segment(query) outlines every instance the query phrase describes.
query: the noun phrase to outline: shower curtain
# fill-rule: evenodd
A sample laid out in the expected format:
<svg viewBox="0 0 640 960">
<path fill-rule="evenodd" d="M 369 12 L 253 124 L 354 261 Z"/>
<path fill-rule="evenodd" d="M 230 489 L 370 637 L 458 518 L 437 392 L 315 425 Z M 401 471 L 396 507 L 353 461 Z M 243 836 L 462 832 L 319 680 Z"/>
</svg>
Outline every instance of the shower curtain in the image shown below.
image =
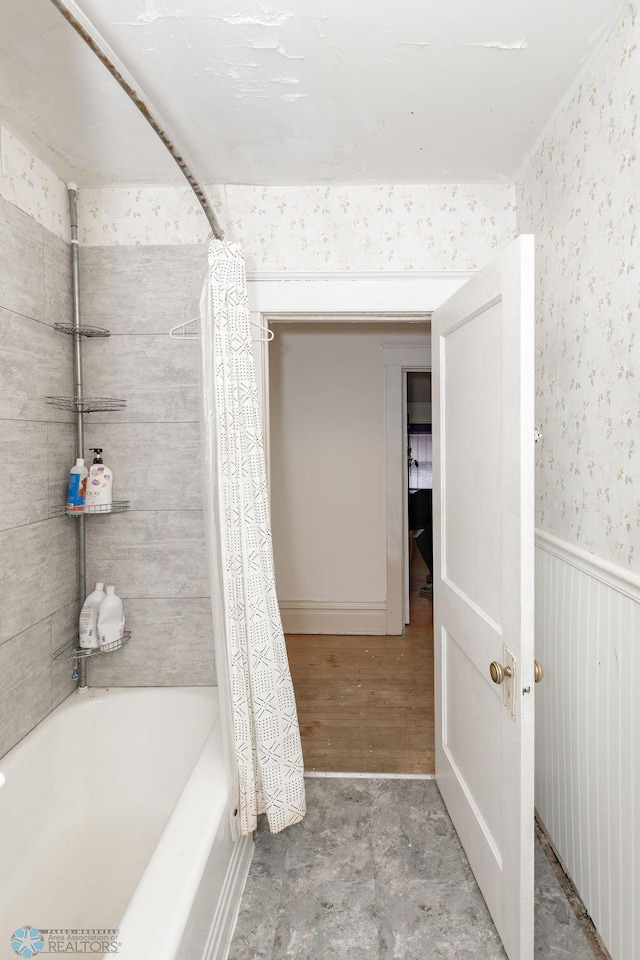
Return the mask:
<svg viewBox="0 0 640 960">
<path fill-rule="evenodd" d="M 227 718 L 227 747 L 231 749 L 230 766 L 237 776 L 239 831 L 244 836 L 256 828 L 258 814 L 266 813 L 270 830 L 275 833 L 301 820 L 305 813 L 303 762 L 295 699 L 276 594 L 262 425 L 256 382 L 242 245 L 213 239 L 209 243 L 209 267 L 201 300 L 204 483 L 205 506 L 218 681 L 223 719 Z"/>
</svg>

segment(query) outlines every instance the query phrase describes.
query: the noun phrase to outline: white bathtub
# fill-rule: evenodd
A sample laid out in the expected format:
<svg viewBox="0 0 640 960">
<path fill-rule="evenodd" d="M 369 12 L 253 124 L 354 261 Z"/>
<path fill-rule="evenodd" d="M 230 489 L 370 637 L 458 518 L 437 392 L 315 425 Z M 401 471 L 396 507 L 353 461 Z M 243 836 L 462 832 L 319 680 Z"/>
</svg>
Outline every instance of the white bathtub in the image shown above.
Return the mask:
<svg viewBox="0 0 640 960">
<path fill-rule="evenodd" d="M 0 848 L 0 944 L 7 943 L 12 931 L 26 924 L 41 929 L 119 929 L 118 957 L 128 960 L 220 960 L 226 956 L 254 844 L 249 838 L 233 842 L 229 810 L 229 791 L 222 751 L 216 688 L 120 688 L 72 695 L 0 762 Z"/>
</svg>

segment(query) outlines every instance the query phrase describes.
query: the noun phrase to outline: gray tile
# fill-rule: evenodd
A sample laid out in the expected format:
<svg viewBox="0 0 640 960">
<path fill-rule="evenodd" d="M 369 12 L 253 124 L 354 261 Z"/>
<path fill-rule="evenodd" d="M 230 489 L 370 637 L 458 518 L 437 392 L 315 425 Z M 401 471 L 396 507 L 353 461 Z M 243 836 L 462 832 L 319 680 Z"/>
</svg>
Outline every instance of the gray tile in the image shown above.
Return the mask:
<svg viewBox="0 0 640 960">
<path fill-rule="evenodd" d="M 289 882 L 285 878 L 285 889 L 274 941 L 273 959 L 294 958 L 301 960 L 313 960 L 318 957 L 327 960 L 370 960 L 379 956 L 374 883 L 372 879 L 340 877 L 312 880 L 303 876 Z"/>
<path fill-rule="evenodd" d="M 260 816 L 258 820 L 258 827 L 254 835 L 254 852 L 251 864 L 251 876 L 254 881 L 261 880 L 265 886 L 281 891 L 283 886 L 288 843 L 283 841 L 283 834 L 271 834 L 266 816 Z M 257 883 L 255 887 L 257 892 L 259 888 Z M 290 834 L 287 839 L 292 839 Z"/>
<path fill-rule="evenodd" d="M 208 568 L 204 536 L 204 520 L 200 511 L 132 511 L 127 513 L 104 517 L 94 516 L 87 524 L 87 572 L 89 582 L 99 580 L 116 585 L 116 591 L 121 597 L 139 598 L 205 597 L 209 595 Z"/>
<path fill-rule="evenodd" d="M 57 322 L 72 323 L 72 294 L 71 263 L 70 244 L 44 229 L 44 319 L 47 324 L 52 325 Z M 69 340 L 67 349 L 71 350 L 71 341 Z"/>
<path fill-rule="evenodd" d="M 77 689 L 77 681 L 74 677 L 75 671 L 75 664 L 71 657 L 72 651 L 75 645 L 75 641 L 70 641 L 62 650 L 57 652 L 56 658 L 52 659 L 51 672 L 51 710 L 55 709 Z"/>
<path fill-rule="evenodd" d="M 280 915 L 287 844 L 282 833 L 275 835 L 269 832 L 265 817 L 260 817 L 258 823 L 250 871 L 244 890 L 237 923 L 228 960 L 271 960 L 277 924 Z"/>
<path fill-rule="evenodd" d="M 109 397 L 127 400 L 127 407 L 118 413 L 96 413 L 91 415 L 92 423 L 115 422 L 197 422 L 199 418 L 200 399 L 199 378 L 199 344 L 195 341 L 176 342 L 166 334 L 161 336 L 112 336 L 107 339 L 92 339 L 84 352 L 84 371 L 88 387 L 86 396 Z"/>
<path fill-rule="evenodd" d="M 401 826 L 394 838 L 375 835 L 373 842 L 375 876 L 382 887 L 396 881 L 424 880 L 434 884 L 440 883 L 446 885 L 452 882 L 464 886 L 470 882 L 472 874 L 465 856 L 459 844 L 449 834 L 438 838 L 425 834 L 421 840 L 419 831 L 404 831 Z"/>
<path fill-rule="evenodd" d="M 68 604 L 76 598 L 77 580 L 75 531 L 73 521 L 59 517 L 0 532 L 0 608 L 2 615 L 0 622 L 0 644 L 14 637 Z"/>
<path fill-rule="evenodd" d="M 311 883 L 321 884 L 339 880 L 348 882 L 360 880 L 364 882 L 373 878 L 370 835 L 348 841 L 333 840 L 327 835 L 315 843 L 305 843 L 288 849 L 286 859 L 286 876 L 289 883 L 306 877 Z"/>
<path fill-rule="evenodd" d="M 331 780 L 331 786 L 327 787 L 327 781 L 321 778 L 308 778 L 305 783 L 309 807 L 307 814 L 300 827 L 305 831 L 315 834 L 319 831 L 331 830 L 345 836 L 353 835 L 357 829 L 357 836 L 367 826 L 357 826 L 371 817 L 372 799 L 381 781 L 359 778 L 336 778 Z M 292 835 L 297 841 L 297 833 Z"/>
<path fill-rule="evenodd" d="M 376 877 L 382 885 L 398 879 L 449 883 L 452 879 L 463 885 L 472 878 L 472 874 L 435 782 L 431 780 L 383 780 L 375 782 L 372 792 L 373 851 Z"/>
<path fill-rule="evenodd" d="M 50 515 L 56 516 L 60 508 L 66 501 L 69 472 L 76 460 L 76 441 L 75 424 L 69 423 L 49 423 L 47 427 L 48 473 L 48 496 Z"/>
<path fill-rule="evenodd" d="M 16 636 L 0 647 L 0 757 L 10 749 L 50 712 L 51 702 L 51 656 L 50 621 L 47 619 Z"/>
<path fill-rule="evenodd" d="M 259 895 L 253 896 L 252 891 L 255 887 L 248 879 L 243 898 L 243 906 L 239 914 L 229 954 L 227 960 L 272 960 L 278 915 L 277 907 L 270 901 L 268 892 L 262 884 L 255 885 L 262 891 Z"/>
<path fill-rule="evenodd" d="M 565 895 L 561 884 L 538 840 L 536 846 L 535 881 L 535 958 L 541 960 L 593 960 L 593 953 L 586 935 L 579 923 Z"/>
<path fill-rule="evenodd" d="M 368 957 L 393 960 L 505 960 L 505 954 L 482 897 L 468 866 L 460 874 L 455 865 L 460 856 L 466 861 L 435 784 L 431 781 L 356 780 L 306 779 L 308 815 L 302 823 L 271 837 L 261 817 L 253 860 L 230 955 L 231 960 L 336 957 Z M 593 960 L 590 948 L 540 847 L 536 848 L 536 960 Z M 365 852 L 367 836 L 370 842 L 373 870 Z M 448 876 L 444 865 L 455 864 Z M 362 863 L 370 865 L 363 878 Z"/>
<path fill-rule="evenodd" d="M 132 630 L 132 638 L 126 647 L 110 655 L 93 658 L 88 665 L 88 675 L 90 686 L 150 686 L 211 685 L 216 683 L 215 662 L 211 608 L 209 599 L 181 599 L 124 600 L 126 628 Z"/>
<path fill-rule="evenodd" d="M 207 245 L 181 246 L 137 246 L 83 247 L 81 251 L 81 303 L 86 322 L 110 329 L 112 333 L 144 333 L 167 334 L 170 328 L 197 315 L 199 311 L 199 302 L 207 264 Z"/>
<path fill-rule="evenodd" d="M 243 894 L 242 901 L 228 960 L 272 960 L 275 937 L 281 909 L 284 865 L 284 844 L 281 835 L 274 836 L 264 831 L 258 834 L 258 841 Z"/>
<path fill-rule="evenodd" d="M 73 602 L 51 616 L 51 643 L 52 665 L 51 692 L 51 709 L 57 706 L 76 689 L 76 682 L 73 678 L 74 664 L 69 657 L 73 648 L 77 643 L 78 629 L 78 604 Z M 54 659 L 53 654 L 61 654 Z"/>
<path fill-rule="evenodd" d="M 367 786 L 371 781 L 362 780 L 355 778 L 336 778 L 334 788 L 328 791 L 320 778 L 310 778 L 305 781 L 308 804 L 308 812 L 302 823 L 289 833 L 288 848 L 296 848 L 300 845 L 307 845 L 316 848 L 324 844 L 340 844 L 352 840 L 360 841 L 370 835 L 371 825 L 371 796 Z"/>
<path fill-rule="evenodd" d="M 74 600 L 73 602 L 66 605 L 62 608 L 51 615 L 51 653 L 53 654 L 71 643 L 76 644 L 78 637 L 78 603 Z"/>
<path fill-rule="evenodd" d="M 374 898 L 370 878 L 365 879 L 366 891 L 362 890 L 362 874 L 349 852 L 348 836 L 352 829 L 361 839 L 366 820 L 365 795 L 358 781 L 333 781 L 333 797 L 316 781 L 307 781 L 309 816 L 303 823 L 273 837 L 266 828 L 265 818 L 261 818 L 256 838 L 255 851 L 230 955 L 230 960 L 252 960 L 258 958 L 295 957 L 377 956 L 377 930 L 371 914 Z M 327 873 L 330 850 L 341 861 L 342 871 L 339 880 Z M 358 943 L 351 943 L 344 933 L 343 927 L 349 927 Z M 349 877 L 349 863 L 358 870 L 356 882 Z M 323 856 L 323 863 L 314 871 L 315 856 Z M 349 916 L 344 911 L 345 899 L 350 903 Z"/>
<path fill-rule="evenodd" d="M 89 464 L 91 447 L 103 447 L 103 459 L 114 471 L 114 499 L 129 500 L 132 509 L 150 510 L 202 509 L 200 436 L 198 423 L 112 423 L 96 424 L 91 417 L 87 419 L 85 447 Z"/>
<path fill-rule="evenodd" d="M 366 805 L 343 796 L 334 807 L 323 809 L 324 804 L 314 804 L 314 791 L 312 787 L 307 798 L 308 808 L 313 812 L 310 820 L 291 829 L 288 836 L 285 861 L 285 875 L 288 883 L 307 877 L 311 882 L 319 884 L 337 879 L 347 882 L 373 879 L 374 874 L 371 838 L 371 821 Z M 320 814 L 318 818 L 314 817 L 314 813 Z"/>
<path fill-rule="evenodd" d="M 489 921 L 483 926 L 472 903 L 468 901 L 464 907 L 460 903 L 453 906 L 440 902 L 428 896 L 426 902 L 421 904 L 410 920 L 394 915 L 391 926 L 387 920 L 381 920 L 380 949 L 381 960 L 418 960 L 426 955 L 432 960 L 506 960 L 506 955 L 493 925 Z"/>
<path fill-rule="evenodd" d="M 416 960 L 427 955 L 435 960 L 459 960 L 505 960 L 505 954 L 479 890 L 465 883 L 461 884 L 453 879 L 448 883 L 422 879 L 404 879 L 377 887 L 377 902 L 380 925 L 380 960 Z"/>
<path fill-rule="evenodd" d="M 44 519 L 48 517 L 47 427 L 46 423 L 26 421 L 0 420 L 0 530 Z"/>
<path fill-rule="evenodd" d="M 451 957 L 504 958 L 503 950 L 434 781 L 388 781 L 378 781 L 372 789 L 373 852 L 380 931 L 380 957 L 408 960 L 428 955 L 438 959 Z"/>
<path fill-rule="evenodd" d="M 72 390 L 72 358 L 70 338 L 56 332 L 46 324 L 25 318 L 0 307 L 0 410 L 4 418 L 44 421 L 72 421 L 73 414 L 47 405 L 46 396 L 69 396 Z"/>
<path fill-rule="evenodd" d="M 0 275 L 0 306 L 36 320 L 42 320 L 44 316 L 43 241 L 44 228 L 4 198 L 0 198 L 0 248 L 3 260 Z"/>
</svg>

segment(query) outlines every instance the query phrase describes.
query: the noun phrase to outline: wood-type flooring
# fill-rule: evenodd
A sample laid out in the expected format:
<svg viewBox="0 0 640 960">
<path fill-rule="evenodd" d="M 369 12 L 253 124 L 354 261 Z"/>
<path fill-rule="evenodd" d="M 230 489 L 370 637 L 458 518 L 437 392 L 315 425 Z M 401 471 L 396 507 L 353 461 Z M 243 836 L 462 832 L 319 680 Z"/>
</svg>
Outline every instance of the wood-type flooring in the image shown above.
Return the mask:
<svg viewBox="0 0 640 960">
<path fill-rule="evenodd" d="M 434 710 L 433 615 L 431 598 L 419 598 L 419 589 L 425 582 L 426 568 L 415 550 L 411 566 L 411 593 L 410 622 L 402 636 L 331 636 L 287 635 L 287 648 L 296 697 L 306 771 L 408 774 L 434 773 Z"/>
</svg>

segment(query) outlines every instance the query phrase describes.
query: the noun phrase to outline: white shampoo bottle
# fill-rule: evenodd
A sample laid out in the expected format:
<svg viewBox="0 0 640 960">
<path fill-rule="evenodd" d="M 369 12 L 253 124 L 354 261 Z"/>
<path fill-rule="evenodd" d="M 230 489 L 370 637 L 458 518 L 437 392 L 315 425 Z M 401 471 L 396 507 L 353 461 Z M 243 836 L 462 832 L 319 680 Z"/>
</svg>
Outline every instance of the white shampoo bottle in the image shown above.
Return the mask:
<svg viewBox="0 0 640 960">
<path fill-rule="evenodd" d="M 106 585 L 106 595 L 100 604 L 98 614 L 98 643 L 101 648 L 117 642 L 123 638 L 125 621 L 122 601 L 115 593 L 115 587 L 111 585 Z"/>
<path fill-rule="evenodd" d="M 79 645 L 81 649 L 94 649 L 98 647 L 98 633 L 97 629 L 98 613 L 100 604 L 105 597 L 104 584 L 100 582 L 96 584 L 94 591 L 87 596 L 81 610 L 79 624 Z"/>
</svg>

